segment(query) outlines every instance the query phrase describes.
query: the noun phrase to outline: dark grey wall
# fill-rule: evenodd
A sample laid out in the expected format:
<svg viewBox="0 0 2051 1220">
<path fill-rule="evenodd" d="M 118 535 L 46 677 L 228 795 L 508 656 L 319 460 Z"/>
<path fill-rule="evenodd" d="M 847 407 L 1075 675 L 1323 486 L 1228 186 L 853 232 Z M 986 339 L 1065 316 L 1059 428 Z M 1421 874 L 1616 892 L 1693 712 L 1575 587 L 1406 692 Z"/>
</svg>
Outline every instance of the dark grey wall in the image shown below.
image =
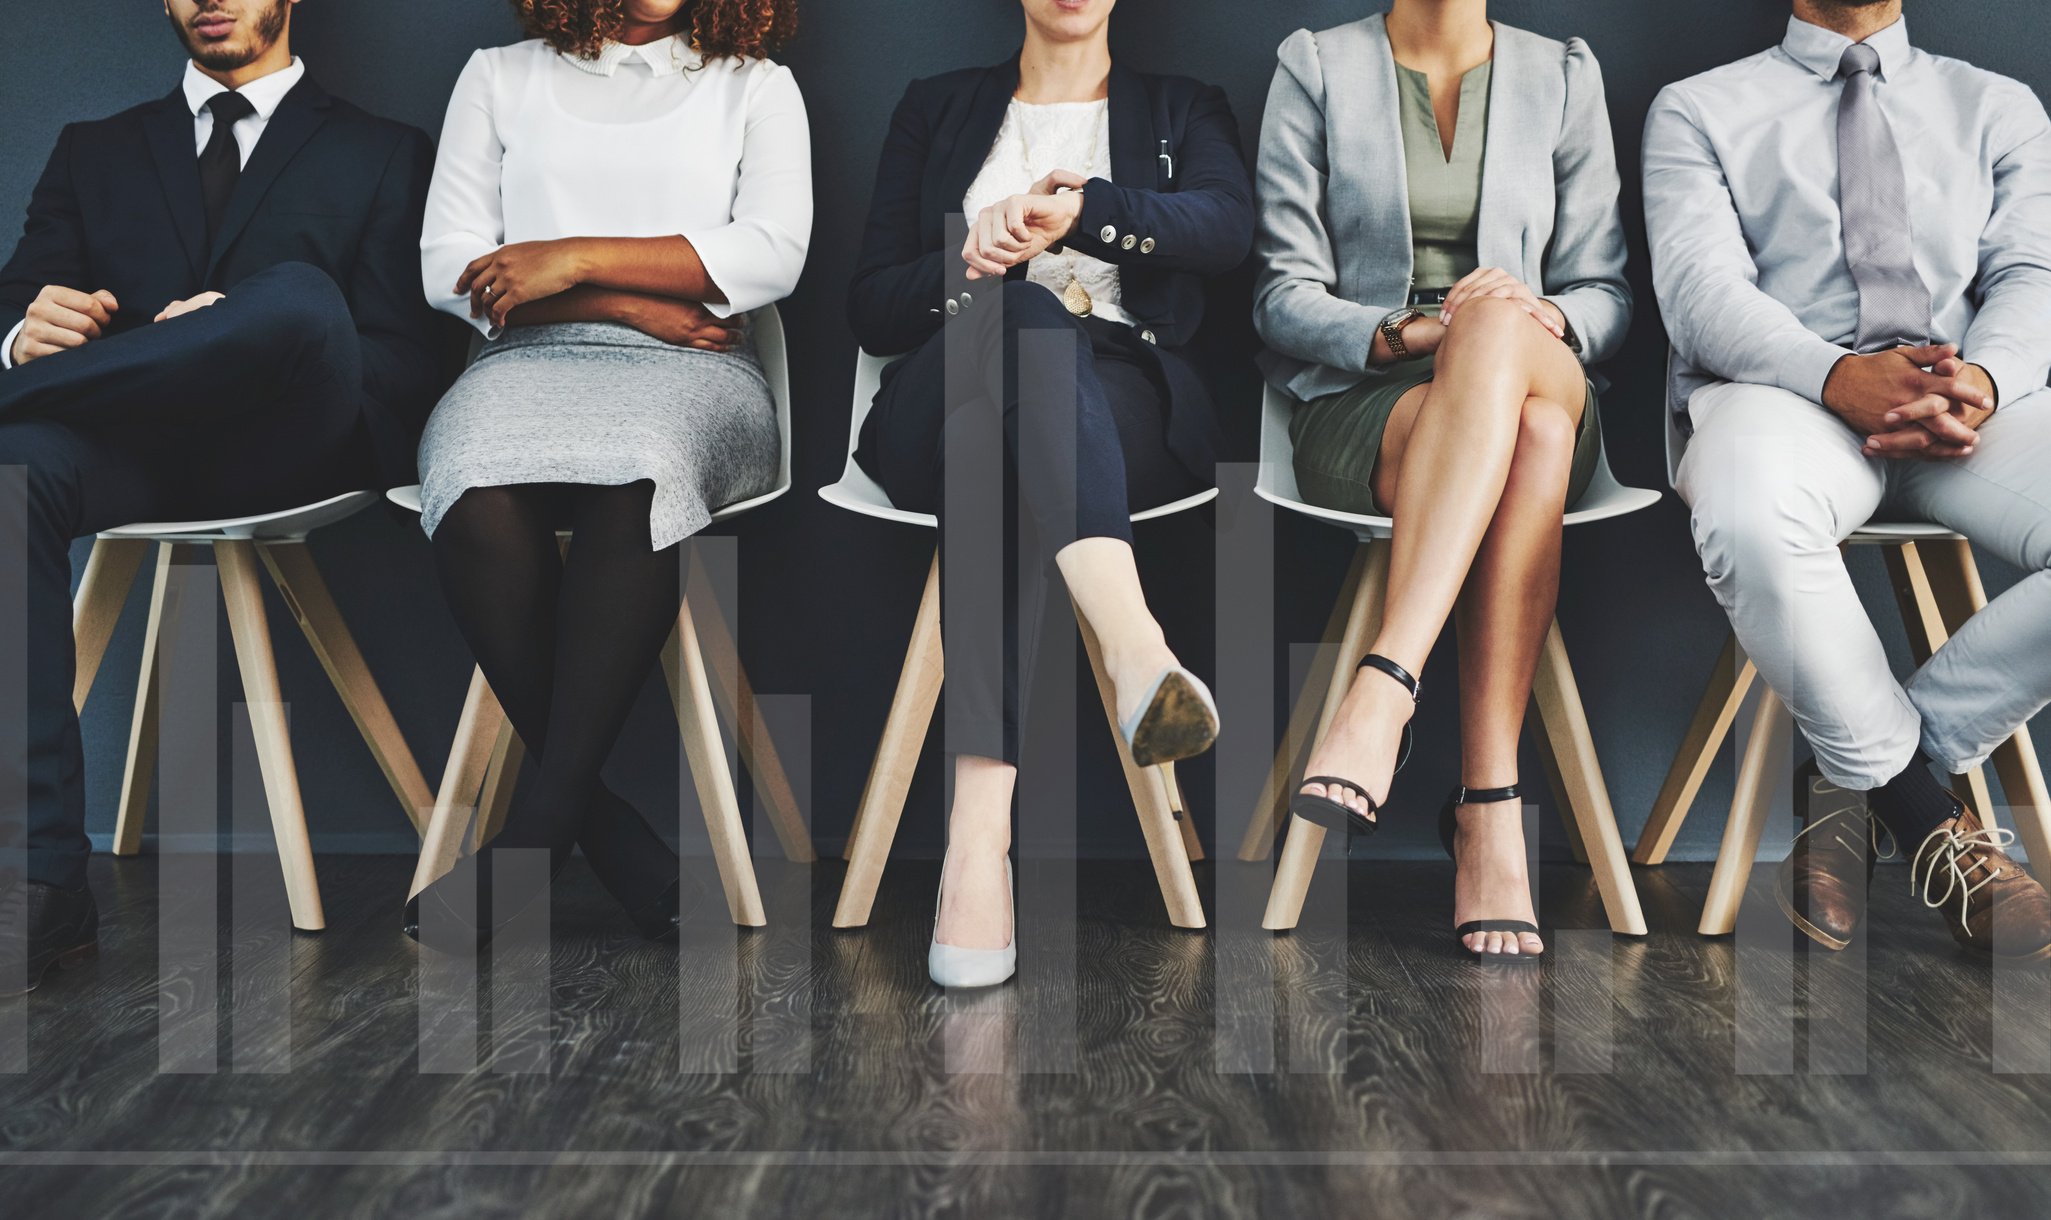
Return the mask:
<svg viewBox="0 0 2051 1220">
<path fill-rule="evenodd" d="M 788 498 L 735 524 L 741 540 L 743 647 L 759 690 L 811 695 L 813 816 L 822 840 L 844 835 L 891 691 L 930 547 L 928 535 L 831 510 L 811 493 L 837 476 L 843 455 L 853 347 L 841 310 L 881 133 L 905 79 L 996 59 L 1016 47 L 1020 24 L 1014 0 L 810 0 L 801 39 L 787 52 L 812 109 L 819 206 L 810 266 L 785 315 L 795 350 L 796 490 Z M 1701 583 L 1679 506 L 1670 497 L 1655 511 L 1570 534 L 1561 614 L 1627 841 L 1641 823 L 1727 627 Z M 1775 43 L 1788 12 L 1784 0 L 1646 4 L 1639 0 L 1503 0 L 1495 17 L 1555 36 L 1584 35 L 1603 61 L 1624 177 L 1640 318 L 1604 405 L 1612 460 L 1627 483 L 1663 486 L 1658 409 L 1663 337 L 1650 303 L 1635 181 L 1643 113 L 1661 84 Z M 14 22 L 0 52 L 0 217 L 17 217 L 62 121 L 108 113 L 171 89 L 181 64 L 155 0 L 124 0 L 73 19 Z M 318 537 L 315 548 L 430 778 L 438 777 L 470 665 L 437 591 L 425 546 L 412 523 L 373 513 Z M 297 48 L 328 87 L 372 109 L 437 131 L 447 92 L 470 49 L 509 40 L 515 32 L 499 0 L 304 0 L 297 18 Z M 1276 45 L 1294 28 L 1337 25 L 1381 6 L 1362 0 L 1124 0 L 1113 26 L 1118 55 L 1141 68 L 1194 74 L 1229 90 L 1252 149 Z M 405 848 L 411 833 L 310 657 L 281 617 L 279 649 L 311 819 L 323 845 Z M 1910 0 L 1916 40 L 2044 88 L 2051 10 L 2026 0 Z M 1201 669 L 1210 663 L 1209 523 L 1194 516 L 1148 528 L 1140 540 L 1151 593 L 1179 650 Z M 1340 577 L 1348 542 L 1336 532 L 1285 519 L 1276 528 L 1278 626 L 1284 639 L 1314 639 Z M 134 606 L 86 717 L 94 830 L 109 830 L 133 685 L 138 609 Z M 1258 386 L 1243 358 L 1251 351 L 1244 276 L 1217 291 L 1211 331 L 1236 460 L 1252 460 Z M 1084 851 L 1140 850 L 1101 720 L 1085 705 L 1078 832 Z M 679 771 L 674 737 L 652 682 L 611 766 L 615 778 L 644 801 L 674 799 Z M 1441 655 L 1419 727 L 1421 750 L 1399 789 L 1401 814 L 1425 814 L 1455 772 L 1449 655 Z M 938 834 L 939 784 L 930 756 L 914 789 L 901 843 L 930 850 Z M 1681 851 L 1712 853 L 1729 766 L 1713 778 Z M 1876 560 L 1854 559 L 1898 659 L 1906 663 Z M 1374 850 L 1409 850 L 1429 841 L 1420 815 Z M 1205 811 L 1211 772 L 1203 763 L 1186 768 L 1185 784 Z M 1982 559 L 1991 585 L 2005 587 L 2015 574 Z"/>
</svg>

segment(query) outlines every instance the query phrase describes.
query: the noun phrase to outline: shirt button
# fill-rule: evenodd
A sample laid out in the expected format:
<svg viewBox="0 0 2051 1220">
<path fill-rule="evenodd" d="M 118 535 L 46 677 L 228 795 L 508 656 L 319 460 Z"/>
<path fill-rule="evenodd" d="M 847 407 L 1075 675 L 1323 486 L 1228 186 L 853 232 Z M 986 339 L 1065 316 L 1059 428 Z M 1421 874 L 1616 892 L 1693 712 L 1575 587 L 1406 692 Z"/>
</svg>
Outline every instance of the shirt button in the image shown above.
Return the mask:
<svg viewBox="0 0 2051 1220">
<path fill-rule="evenodd" d="M 1134 235 L 1128 234 L 1124 238 L 1121 244 L 1121 248 L 1126 251 L 1130 251 L 1134 249 L 1138 243 L 1138 239 Z"/>
<path fill-rule="evenodd" d="M 1157 338 L 1154 332 L 1150 329 L 1141 330 L 1140 336 L 1142 340 L 1150 344 L 1157 344 Z"/>
<path fill-rule="evenodd" d="M 1155 239 L 1148 237 L 1139 243 L 1139 249 L 1142 254 L 1151 254 L 1156 247 Z"/>
<path fill-rule="evenodd" d="M 955 300 L 951 299 L 945 302 L 946 313 L 950 316 L 955 316 L 959 314 L 961 309 L 960 303 Z"/>
<path fill-rule="evenodd" d="M 1116 241 L 1118 236 L 1114 226 L 1106 225 L 1100 231 L 1099 236 L 1101 241 L 1107 245 Z"/>
</svg>

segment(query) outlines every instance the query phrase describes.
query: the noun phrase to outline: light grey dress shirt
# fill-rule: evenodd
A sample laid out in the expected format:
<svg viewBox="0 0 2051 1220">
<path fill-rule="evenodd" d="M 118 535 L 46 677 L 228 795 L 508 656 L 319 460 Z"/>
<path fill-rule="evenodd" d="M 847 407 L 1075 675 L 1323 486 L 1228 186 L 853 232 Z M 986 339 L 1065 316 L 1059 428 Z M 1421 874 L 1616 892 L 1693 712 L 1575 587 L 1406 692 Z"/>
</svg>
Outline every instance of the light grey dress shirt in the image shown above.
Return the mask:
<svg viewBox="0 0 2051 1220">
<path fill-rule="evenodd" d="M 1850 349 L 1859 323 L 1859 292 L 1846 260 L 1838 188 L 1837 116 L 1844 85 L 1837 75 L 1848 37 L 1792 19 L 1784 42 L 1773 49 L 1669 86 L 1658 95 L 1647 120 L 1644 144 L 1645 205 L 1657 296 L 1676 358 L 1668 403 L 1681 422 L 1693 391 L 1718 380 L 1777 386 L 1819 403 L 1831 369 Z M 1933 342 L 1957 342 L 1965 359 L 1986 368 L 2006 404 L 2044 387 L 2051 369 L 2051 123 L 2037 97 L 2020 82 L 1913 48 L 1904 21 L 1865 40 L 1880 54 L 1878 99 L 1906 163 L 1915 268 L 1932 293 Z"/>
</svg>

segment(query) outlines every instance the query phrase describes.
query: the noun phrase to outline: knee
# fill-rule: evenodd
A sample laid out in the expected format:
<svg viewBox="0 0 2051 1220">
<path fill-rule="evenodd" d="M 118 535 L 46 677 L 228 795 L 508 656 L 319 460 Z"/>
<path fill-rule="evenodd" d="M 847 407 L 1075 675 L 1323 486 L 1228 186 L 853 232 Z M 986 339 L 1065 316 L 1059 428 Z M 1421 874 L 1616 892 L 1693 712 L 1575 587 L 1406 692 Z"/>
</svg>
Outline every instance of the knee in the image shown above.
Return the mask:
<svg viewBox="0 0 2051 1220">
<path fill-rule="evenodd" d="M 1043 285 L 1025 280 L 1004 280 L 1000 292 L 1005 327 L 1010 330 L 1067 328 L 1075 323 L 1073 316 L 1055 293 Z"/>
<path fill-rule="evenodd" d="M 1457 350 L 1467 345 L 1482 344 L 1495 349 L 1507 338 L 1522 336 L 1523 332 L 1520 328 L 1533 326 L 1533 320 L 1521 305 L 1511 299 L 1496 297 L 1483 297 L 1468 301 L 1457 309 L 1447 331 L 1442 350 Z"/>
<path fill-rule="evenodd" d="M 1794 480 L 1779 480 L 1747 489 L 1728 487 L 1692 497 L 1690 527 L 1708 579 L 1713 586 L 1743 572 L 1749 585 L 1770 592 L 1790 561 L 1835 550 L 1839 537 L 1831 507 L 1825 499 Z"/>
<path fill-rule="evenodd" d="M 250 277 L 227 294 L 231 298 L 253 294 L 259 296 L 258 324 L 283 335 L 318 336 L 344 331 L 353 335 L 354 327 L 345 296 L 334 280 L 324 271 L 308 263 L 292 261 L 276 264 Z"/>
<path fill-rule="evenodd" d="M 1571 464 L 1576 441 L 1577 424 L 1566 407 L 1549 399 L 1533 397 L 1524 400 L 1518 422 L 1518 438 L 1514 458 L 1514 464 L 1546 470 L 1564 469 Z"/>
</svg>

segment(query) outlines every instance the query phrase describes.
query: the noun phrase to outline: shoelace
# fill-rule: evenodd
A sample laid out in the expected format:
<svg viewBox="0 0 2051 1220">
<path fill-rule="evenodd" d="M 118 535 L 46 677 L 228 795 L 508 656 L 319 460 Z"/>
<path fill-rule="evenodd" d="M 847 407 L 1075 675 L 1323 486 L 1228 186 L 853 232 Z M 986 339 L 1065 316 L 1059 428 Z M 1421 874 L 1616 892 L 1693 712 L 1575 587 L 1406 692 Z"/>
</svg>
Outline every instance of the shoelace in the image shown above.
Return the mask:
<svg viewBox="0 0 2051 1220">
<path fill-rule="evenodd" d="M 1858 844 L 1845 836 L 1845 823 L 1854 818 L 1862 819 L 1867 824 L 1867 838 L 1876 860 L 1890 860 L 1899 853 L 1898 843 L 1891 831 L 1876 817 L 1856 806 L 1838 809 L 1811 822 L 1793 836 L 1794 842 L 1824 826 L 1836 823 L 1833 829 L 1838 844 L 1847 850 L 1858 851 Z M 1882 846 L 1883 836 L 1886 846 Z"/>
<path fill-rule="evenodd" d="M 1911 894 L 1919 892 L 1924 905 L 1932 909 L 1940 908 L 1957 892 L 1961 903 L 1959 921 L 1962 928 L 1966 925 L 1972 895 L 2005 873 L 1996 867 L 1976 882 L 1969 877 L 1972 872 L 1990 868 L 1990 860 L 1976 853 L 1983 848 L 2000 852 L 2015 840 L 2014 832 L 1998 828 L 1982 828 L 1969 834 L 1941 827 L 1929 834 L 1918 848 L 1911 865 Z M 1934 894 L 1941 867 L 1946 888 L 1942 894 Z M 1973 864 L 1962 869 L 1958 862 L 1962 855 L 1974 855 Z M 1927 854 L 1929 859 L 1928 867 L 1923 864 Z"/>
</svg>

